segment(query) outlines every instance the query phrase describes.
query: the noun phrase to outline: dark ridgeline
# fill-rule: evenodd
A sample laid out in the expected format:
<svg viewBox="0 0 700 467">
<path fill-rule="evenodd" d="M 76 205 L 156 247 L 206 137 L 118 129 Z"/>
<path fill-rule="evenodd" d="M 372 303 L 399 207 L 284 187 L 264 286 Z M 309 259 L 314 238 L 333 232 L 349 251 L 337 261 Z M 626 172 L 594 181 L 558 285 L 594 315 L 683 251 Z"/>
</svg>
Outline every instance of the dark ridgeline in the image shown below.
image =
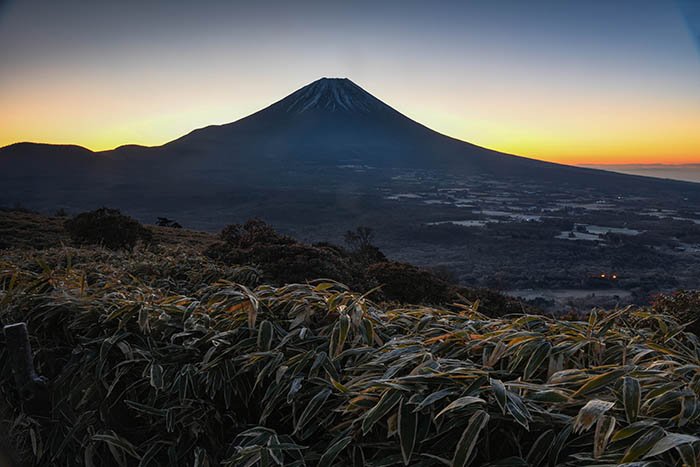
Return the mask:
<svg viewBox="0 0 700 467">
<path fill-rule="evenodd" d="M 322 189 L 335 193 L 334 201 L 342 204 L 345 191 L 372 192 L 381 181 L 390 178 L 396 169 L 422 169 L 467 176 L 483 176 L 516 184 L 530 182 L 550 184 L 556 190 L 586 187 L 603 191 L 680 196 L 693 199 L 700 198 L 700 185 L 626 175 L 543 162 L 493 151 L 440 134 L 408 118 L 365 91 L 348 79 L 323 78 L 308 85 L 264 109 L 234 123 L 204 127 L 159 147 L 123 146 L 113 150 L 94 153 L 82 147 L 21 143 L 0 149 L 0 182 L 9 188 L 0 195 L 0 204 L 9 205 L 20 203 L 37 208 L 51 209 L 57 204 L 71 206 L 77 210 L 109 205 L 128 210 L 137 217 L 148 219 L 167 212 L 174 216 L 181 209 L 198 210 L 187 219 L 197 225 L 196 215 L 213 217 L 212 200 L 234 210 L 233 216 L 257 215 L 266 216 L 280 190 L 292 190 L 307 197 L 299 203 L 306 206 L 314 191 Z M 370 166 L 373 173 L 351 179 L 337 173 L 337 166 Z M 246 192 L 248 197 L 241 197 L 240 191 Z M 255 199 L 255 206 L 245 205 Z"/>
</svg>

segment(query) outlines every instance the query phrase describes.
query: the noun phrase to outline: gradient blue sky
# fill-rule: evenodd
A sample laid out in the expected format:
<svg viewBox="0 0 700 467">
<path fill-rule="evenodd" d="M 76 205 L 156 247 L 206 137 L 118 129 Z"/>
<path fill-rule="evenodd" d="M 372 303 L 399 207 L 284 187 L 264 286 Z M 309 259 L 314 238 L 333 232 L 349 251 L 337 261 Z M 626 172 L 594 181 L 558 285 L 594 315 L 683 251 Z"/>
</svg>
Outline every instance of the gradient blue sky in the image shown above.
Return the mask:
<svg viewBox="0 0 700 467">
<path fill-rule="evenodd" d="M 503 151 L 568 163 L 671 163 L 700 162 L 700 60 L 695 42 L 700 30 L 699 2 L 686 0 L 498 1 L 296 1 L 233 2 L 229 1 L 85 1 L 15 0 L 0 2 L 0 146 L 23 140 L 81 144 L 92 149 L 105 149 L 128 143 L 161 144 L 204 125 L 234 121 L 323 76 L 345 76 L 405 114 L 445 134 Z"/>
</svg>

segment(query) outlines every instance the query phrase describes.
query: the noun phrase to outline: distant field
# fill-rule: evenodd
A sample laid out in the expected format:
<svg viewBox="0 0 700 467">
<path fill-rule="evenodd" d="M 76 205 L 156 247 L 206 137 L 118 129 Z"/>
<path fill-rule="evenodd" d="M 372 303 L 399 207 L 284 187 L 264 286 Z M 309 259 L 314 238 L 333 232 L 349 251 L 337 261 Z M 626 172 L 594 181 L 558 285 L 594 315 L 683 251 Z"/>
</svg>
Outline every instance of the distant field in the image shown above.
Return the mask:
<svg viewBox="0 0 700 467">
<path fill-rule="evenodd" d="M 629 302 L 632 297 L 632 293 L 628 291 L 617 288 L 613 289 L 531 289 L 509 290 L 502 292 L 508 295 L 522 300 L 531 301 L 544 300 L 551 303 L 551 308 L 558 310 L 566 310 L 572 308 L 583 308 L 582 304 L 590 306 L 599 306 L 613 308 Z"/>
<path fill-rule="evenodd" d="M 198 196 L 182 200 L 173 192 L 159 192 L 157 196 L 145 197 L 134 188 L 106 186 L 99 192 L 83 192 L 82 184 L 67 185 L 64 198 L 54 198 L 44 203 L 28 194 L 25 207 L 48 215 L 61 210 L 71 215 L 103 206 L 118 208 L 147 225 L 164 216 L 174 219 L 184 227 L 214 233 L 226 225 L 257 217 L 273 225 L 276 229 L 306 243 L 325 241 L 342 245 L 344 232 L 365 225 L 375 232 L 375 244 L 392 260 L 448 271 L 453 280 L 463 286 L 496 290 L 535 289 L 565 290 L 615 287 L 629 292 L 621 304 L 646 304 L 659 292 L 696 288 L 700 270 L 700 213 L 697 201 L 681 193 L 660 195 L 655 191 L 631 195 L 620 186 L 620 192 L 608 193 L 595 188 L 562 187 L 539 183 L 514 184 L 488 177 L 469 177 L 444 171 L 364 168 L 304 166 L 300 172 L 317 176 L 321 170 L 324 181 L 309 189 L 305 182 L 280 184 L 273 190 L 260 186 L 231 185 L 229 179 L 198 185 Z M 39 246 L 44 242 L 38 232 L 51 236 L 52 223 L 27 219 L 23 228 L 0 217 L 0 245 L 8 234 L 19 242 Z M 592 301 L 573 297 L 582 311 L 601 305 L 600 295 Z M 16 206 L 6 195 L 22 188 L 17 185 L 0 194 L 0 206 Z M 600 274 L 617 275 L 616 283 L 598 284 Z M 123 198 L 119 203 L 114 198 L 115 192 Z"/>
</svg>

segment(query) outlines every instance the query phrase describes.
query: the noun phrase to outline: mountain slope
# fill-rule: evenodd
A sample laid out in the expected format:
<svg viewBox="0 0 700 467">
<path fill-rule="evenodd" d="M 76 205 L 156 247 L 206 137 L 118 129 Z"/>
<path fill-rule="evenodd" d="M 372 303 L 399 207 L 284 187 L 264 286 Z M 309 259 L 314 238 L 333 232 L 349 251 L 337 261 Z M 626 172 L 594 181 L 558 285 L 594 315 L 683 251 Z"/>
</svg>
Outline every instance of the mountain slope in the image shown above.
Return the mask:
<svg viewBox="0 0 700 467">
<path fill-rule="evenodd" d="M 229 161 L 244 157 L 256 157 L 271 161 L 303 161 L 321 163 L 360 163 L 378 167 L 417 167 L 426 168 L 447 167 L 469 173 L 513 173 L 527 166 L 542 168 L 560 166 L 503 154 L 442 135 L 408 118 L 365 91 L 350 80 L 323 78 L 306 86 L 255 114 L 230 124 L 201 128 L 162 147 L 177 154 L 224 155 Z"/>
<path fill-rule="evenodd" d="M 166 190 L 172 196 L 186 197 L 214 187 L 221 190 L 248 183 L 260 189 L 289 185 L 313 189 L 323 182 L 334 183 L 334 179 L 326 180 L 323 169 L 354 165 L 372 167 L 379 178 L 389 176 L 389 171 L 400 169 L 437 170 L 464 176 L 490 177 L 501 181 L 550 183 L 559 188 L 570 186 L 629 192 L 671 192 L 696 197 L 700 191 L 700 185 L 625 175 L 597 170 L 571 167 L 500 153 L 442 135 L 410 119 L 365 91 L 350 80 L 323 78 L 304 87 L 259 112 L 232 123 L 201 128 L 162 146 L 150 148 L 132 145 L 97 153 L 75 146 L 57 146 L 22 143 L 0 149 L 0 180 L 10 181 L 20 188 L 19 192 L 31 192 L 34 199 L 51 199 L 57 189 L 64 193 L 79 184 L 82 197 L 93 188 L 103 191 L 106 201 L 117 199 L 124 193 L 159 196 Z M 367 177 L 365 190 L 378 180 Z"/>
</svg>

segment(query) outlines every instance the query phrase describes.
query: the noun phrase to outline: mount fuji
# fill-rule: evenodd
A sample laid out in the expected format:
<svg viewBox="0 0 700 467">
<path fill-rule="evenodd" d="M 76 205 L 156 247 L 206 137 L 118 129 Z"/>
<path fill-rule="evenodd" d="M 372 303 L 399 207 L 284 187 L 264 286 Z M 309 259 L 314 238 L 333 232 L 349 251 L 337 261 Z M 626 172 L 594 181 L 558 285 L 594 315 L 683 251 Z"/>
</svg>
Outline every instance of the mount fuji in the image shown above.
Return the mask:
<svg viewBox="0 0 700 467">
<path fill-rule="evenodd" d="M 19 143 L 0 149 L 0 183 L 7 187 L 0 195 L 0 205 L 20 203 L 39 210 L 62 206 L 74 210 L 106 205 L 122 208 L 141 218 L 150 219 L 157 213 L 177 213 L 182 209 L 195 226 L 214 227 L 227 222 L 220 217 L 237 218 L 245 215 L 280 216 L 280 199 L 288 202 L 292 192 L 297 202 L 283 213 L 315 211 L 321 192 L 336 205 L 348 205 L 347 196 L 375 195 L 385 181 L 396 179 L 401 171 L 423 171 L 421 176 L 477 177 L 515 186 L 530 183 L 543 184 L 559 191 L 574 188 L 629 195 L 651 193 L 700 199 L 700 185 L 554 164 L 498 152 L 445 136 L 410 119 L 370 94 L 347 78 L 321 78 L 266 108 L 233 123 L 204 127 L 158 147 L 124 146 L 108 151 L 96 152 L 77 146 Z"/>
</svg>

